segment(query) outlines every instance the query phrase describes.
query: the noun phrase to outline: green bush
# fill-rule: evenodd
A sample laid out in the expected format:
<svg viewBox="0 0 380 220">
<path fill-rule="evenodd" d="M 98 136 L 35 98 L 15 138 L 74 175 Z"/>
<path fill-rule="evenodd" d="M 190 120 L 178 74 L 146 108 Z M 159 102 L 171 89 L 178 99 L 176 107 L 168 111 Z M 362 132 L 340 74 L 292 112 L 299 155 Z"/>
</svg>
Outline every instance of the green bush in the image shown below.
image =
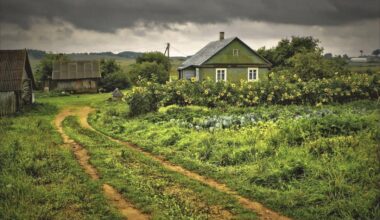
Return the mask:
<svg viewBox="0 0 380 220">
<path fill-rule="evenodd" d="M 157 111 L 159 106 L 159 102 L 161 99 L 159 88 L 159 84 L 155 84 L 150 82 L 148 82 L 145 87 L 137 87 L 133 88 L 132 92 L 127 95 L 127 102 L 130 108 L 130 115 L 132 116 L 136 116 L 142 114 L 144 114 L 150 112 Z"/>
<path fill-rule="evenodd" d="M 117 88 L 121 89 L 125 89 L 130 87 L 131 86 L 131 82 L 127 73 L 122 71 L 121 67 L 120 66 L 114 59 L 109 59 L 111 60 L 102 60 L 100 61 L 100 65 L 101 75 L 102 77 L 99 83 L 99 86 L 107 92 L 112 91 Z"/>
<path fill-rule="evenodd" d="M 175 81 L 162 85 L 155 83 L 145 84 L 146 89 L 138 90 L 134 90 L 129 97 L 131 99 L 138 99 L 138 97 L 156 97 L 148 99 L 144 102 L 153 101 L 150 105 L 155 107 L 145 110 L 155 111 L 158 105 L 166 106 L 176 104 L 180 106 L 191 105 L 197 105 L 211 107 L 221 107 L 229 105 L 243 107 L 262 105 L 280 104 L 284 105 L 293 104 L 309 104 L 318 106 L 323 104 L 337 102 L 341 103 L 361 99 L 375 99 L 379 98 L 380 84 L 380 79 L 379 75 L 356 74 L 344 75 L 335 75 L 330 78 L 316 79 L 312 79 L 308 81 L 304 81 L 296 74 L 292 75 L 285 71 L 275 74 L 271 73 L 267 81 L 252 82 L 242 81 L 238 84 L 227 82 L 218 82 L 216 83 L 211 80 L 206 80 L 199 82 L 184 80 Z M 131 111 L 135 111 L 132 106 Z"/>
<path fill-rule="evenodd" d="M 104 90 L 105 88 L 105 91 L 112 91 L 116 89 L 116 88 L 123 89 L 129 88 L 131 86 L 131 82 L 127 74 L 127 73 L 120 71 L 104 76 L 105 77 L 101 79 L 101 85 Z"/>
</svg>

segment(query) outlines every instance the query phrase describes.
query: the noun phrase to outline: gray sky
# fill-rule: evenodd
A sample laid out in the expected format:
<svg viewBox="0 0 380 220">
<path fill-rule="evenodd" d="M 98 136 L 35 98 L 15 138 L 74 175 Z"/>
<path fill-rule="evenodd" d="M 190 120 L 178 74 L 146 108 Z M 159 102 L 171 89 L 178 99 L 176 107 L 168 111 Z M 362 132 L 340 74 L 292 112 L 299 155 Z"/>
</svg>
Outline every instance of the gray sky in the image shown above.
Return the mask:
<svg viewBox="0 0 380 220">
<path fill-rule="evenodd" d="M 172 44 L 171 55 L 191 55 L 210 41 L 217 40 L 219 31 L 226 31 L 226 37 L 238 36 L 254 49 L 264 46 L 273 47 L 280 39 L 292 36 L 313 36 L 320 39 L 326 53 L 358 55 L 361 48 L 366 53 L 370 53 L 375 49 L 380 47 L 380 0 L 242 0 L 62 0 L 0 0 L 0 49 L 30 48 L 57 52 L 85 52 L 108 51 L 118 52 L 126 50 L 139 51 L 164 51 L 166 41 Z"/>
</svg>

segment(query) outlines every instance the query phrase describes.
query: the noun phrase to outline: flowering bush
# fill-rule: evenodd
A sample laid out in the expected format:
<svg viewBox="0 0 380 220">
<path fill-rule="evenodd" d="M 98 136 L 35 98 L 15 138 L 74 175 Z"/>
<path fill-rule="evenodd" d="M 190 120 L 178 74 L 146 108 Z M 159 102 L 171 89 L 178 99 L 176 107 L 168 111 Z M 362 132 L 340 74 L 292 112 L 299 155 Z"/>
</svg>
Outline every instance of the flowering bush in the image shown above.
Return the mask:
<svg viewBox="0 0 380 220">
<path fill-rule="evenodd" d="M 157 111 L 159 104 L 162 99 L 162 90 L 161 92 L 162 86 L 160 85 L 161 84 L 148 82 L 143 85 L 145 86 L 137 87 L 133 88 L 132 92 L 128 93 L 127 98 L 127 102 L 130 108 L 130 114 L 131 116 L 135 116 L 140 114 L 144 114 L 150 112 Z"/>
<path fill-rule="evenodd" d="M 211 80 L 206 80 L 199 82 L 184 80 L 175 81 L 162 85 L 155 83 L 146 84 L 144 88 L 140 87 L 135 89 L 129 96 L 129 103 L 139 105 L 139 102 L 151 102 L 149 108 L 143 107 L 141 112 L 141 107 L 135 106 L 139 109 L 136 113 L 144 113 L 149 109 L 154 112 L 158 106 L 165 106 L 175 104 L 183 106 L 186 105 L 197 105 L 211 107 L 215 107 L 228 105 L 239 106 L 253 106 L 267 104 L 305 104 L 320 105 L 333 102 L 345 102 L 360 99 L 374 99 L 379 98 L 380 83 L 380 79 L 379 75 L 358 74 L 344 75 L 336 75 L 330 78 L 316 79 L 312 79 L 306 82 L 301 79 L 297 74 L 291 75 L 287 73 L 281 73 L 275 74 L 271 73 L 268 80 L 256 82 L 252 82 L 242 81 L 238 84 L 227 82 L 215 82 Z M 134 103 L 134 99 L 146 99 Z M 131 112 L 135 108 L 131 105 Z"/>
</svg>

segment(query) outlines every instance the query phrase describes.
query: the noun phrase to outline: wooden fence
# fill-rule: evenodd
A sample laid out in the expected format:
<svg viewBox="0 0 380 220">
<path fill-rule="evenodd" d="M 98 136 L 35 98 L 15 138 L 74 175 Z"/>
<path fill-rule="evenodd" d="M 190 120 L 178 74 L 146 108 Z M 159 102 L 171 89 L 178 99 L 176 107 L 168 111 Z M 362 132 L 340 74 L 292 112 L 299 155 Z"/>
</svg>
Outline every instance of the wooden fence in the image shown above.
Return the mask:
<svg viewBox="0 0 380 220">
<path fill-rule="evenodd" d="M 0 92 L 0 117 L 6 115 L 14 113 L 17 111 L 16 102 L 16 96 L 14 92 Z"/>
</svg>

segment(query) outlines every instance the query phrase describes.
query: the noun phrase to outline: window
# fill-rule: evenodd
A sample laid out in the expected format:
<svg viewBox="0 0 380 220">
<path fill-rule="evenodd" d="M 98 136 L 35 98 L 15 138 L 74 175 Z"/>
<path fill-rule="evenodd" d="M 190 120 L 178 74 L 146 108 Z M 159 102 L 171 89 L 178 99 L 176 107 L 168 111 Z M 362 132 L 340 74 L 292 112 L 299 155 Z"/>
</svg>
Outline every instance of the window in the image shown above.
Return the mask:
<svg viewBox="0 0 380 220">
<path fill-rule="evenodd" d="M 258 70 L 258 68 L 248 68 L 248 81 L 254 81 L 259 79 Z"/>
<path fill-rule="evenodd" d="M 227 69 L 216 69 L 216 79 L 217 83 L 219 81 L 226 81 L 227 79 Z"/>
<path fill-rule="evenodd" d="M 233 56 L 239 56 L 239 50 L 237 49 L 233 49 Z"/>
</svg>

